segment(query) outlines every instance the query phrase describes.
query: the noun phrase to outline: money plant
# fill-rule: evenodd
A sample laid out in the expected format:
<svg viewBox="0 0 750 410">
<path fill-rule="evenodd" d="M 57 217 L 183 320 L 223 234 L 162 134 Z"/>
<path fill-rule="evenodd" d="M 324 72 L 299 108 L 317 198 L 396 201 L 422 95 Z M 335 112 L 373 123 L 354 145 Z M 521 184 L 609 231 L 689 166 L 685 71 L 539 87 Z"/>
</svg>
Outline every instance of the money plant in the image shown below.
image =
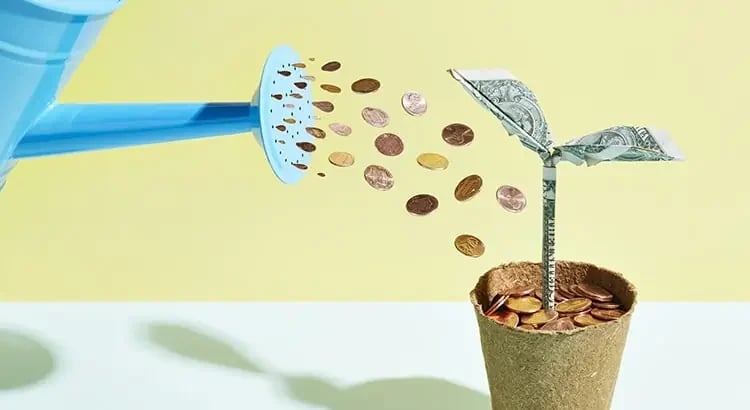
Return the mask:
<svg viewBox="0 0 750 410">
<path fill-rule="evenodd" d="M 542 275 L 543 305 L 545 309 L 554 309 L 555 279 L 555 219 L 556 169 L 559 162 L 566 161 L 579 165 L 592 166 L 605 161 L 667 161 L 684 160 L 684 157 L 665 131 L 641 126 L 616 126 L 579 137 L 561 145 L 554 146 L 548 124 L 536 97 L 530 89 L 505 69 L 452 69 L 448 72 L 483 106 L 498 118 L 509 135 L 517 137 L 523 146 L 537 153 L 543 162 L 542 183 L 543 202 Z"/>
</svg>

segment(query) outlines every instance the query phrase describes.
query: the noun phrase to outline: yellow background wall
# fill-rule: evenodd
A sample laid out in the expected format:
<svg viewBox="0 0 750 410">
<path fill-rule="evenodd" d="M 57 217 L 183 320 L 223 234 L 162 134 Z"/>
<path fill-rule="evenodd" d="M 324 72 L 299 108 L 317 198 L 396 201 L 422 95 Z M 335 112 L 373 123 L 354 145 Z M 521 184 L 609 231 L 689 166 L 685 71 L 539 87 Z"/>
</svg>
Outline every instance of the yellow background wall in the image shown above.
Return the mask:
<svg viewBox="0 0 750 410">
<path fill-rule="evenodd" d="M 746 1 L 669 0 L 542 2 L 481 1 L 437 2 L 392 0 L 257 0 L 129 0 L 114 16 L 61 97 L 62 101 L 212 101 L 249 99 L 255 89 L 265 57 L 274 46 L 286 42 L 319 62 L 337 58 L 345 65 L 339 73 L 324 77 L 345 87 L 359 76 L 374 76 L 384 83 L 377 95 L 335 97 L 339 109 L 325 119 L 352 123 L 356 132 L 349 138 L 330 138 L 321 145 L 311 171 L 329 173 L 325 179 L 310 175 L 295 187 L 277 183 L 250 135 L 23 161 L 12 174 L 0 198 L 0 295 L 5 300 L 248 299 L 464 300 L 478 275 L 499 262 L 540 259 L 541 161 L 512 138 L 444 71 L 448 68 L 505 67 L 529 84 L 540 99 L 559 143 L 588 132 L 619 124 L 652 125 L 670 130 L 689 160 L 683 163 L 604 164 L 591 168 L 562 164 L 558 173 L 558 259 L 590 261 L 621 271 L 640 287 L 642 299 L 750 300 L 745 283 L 750 198 L 744 165 L 749 149 L 747 104 L 750 58 L 741 44 L 749 36 Z M 402 157 L 382 158 L 371 145 L 377 133 L 363 124 L 357 112 L 365 105 L 381 106 L 392 114 L 392 131 L 402 135 L 407 147 Z M 494 189 L 504 183 L 524 189 L 530 201 L 525 212 L 515 215 L 503 211 L 494 201 Z M 371 162 L 390 167 L 397 178 L 396 188 L 386 193 L 374 191 L 363 182 L 362 169 Z M 405 199 L 419 192 L 433 192 L 443 201 L 437 213 L 421 219 L 404 212 Z M 440 138 L 440 130 L 450 122 L 466 122 L 478 135 L 472 146 L 449 148 Z M 485 190 L 469 203 L 459 204 L 451 198 L 454 186 L 463 176 L 477 172 L 485 178 Z M 453 250 L 453 238 L 464 231 L 481 237 L 489 248 L 485 256 L 474 261 Z M 429 113 L 421 118 L 408 117 L 398 106 L 402 91 L 418 89 L 429 99 Z M 414 159 L 422 151 L 440 151 L 453 162 L 445 173 L 430 173 L 418 167 Z M 351 150 L 359 161 L 350 169 L 332 169 L 325 159 L 332 150 Z"/>
</svg>

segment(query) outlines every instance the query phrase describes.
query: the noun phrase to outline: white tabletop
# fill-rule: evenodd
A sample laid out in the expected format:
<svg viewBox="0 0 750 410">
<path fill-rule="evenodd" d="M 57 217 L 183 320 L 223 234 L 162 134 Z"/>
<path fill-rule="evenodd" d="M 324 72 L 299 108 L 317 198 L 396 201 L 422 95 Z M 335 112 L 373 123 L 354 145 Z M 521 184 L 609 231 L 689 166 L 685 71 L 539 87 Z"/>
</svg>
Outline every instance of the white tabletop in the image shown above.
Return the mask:
<svg viewBox="0 0 750 410">
<path fill-rule="evenodd" d="M 475 319 L 468 303 L 148 303 L 17 304 L 0 304 L 0 408 L 16 410 L 58 409 L 95 410 L 169 409 L 274 410 L 489 410 L 487 388 Z M 747 348 L 750 323 L 750 304 L 641 303 L 634 318 L 615 396 L 614 409 L 750 409 Z"/>
</svg>

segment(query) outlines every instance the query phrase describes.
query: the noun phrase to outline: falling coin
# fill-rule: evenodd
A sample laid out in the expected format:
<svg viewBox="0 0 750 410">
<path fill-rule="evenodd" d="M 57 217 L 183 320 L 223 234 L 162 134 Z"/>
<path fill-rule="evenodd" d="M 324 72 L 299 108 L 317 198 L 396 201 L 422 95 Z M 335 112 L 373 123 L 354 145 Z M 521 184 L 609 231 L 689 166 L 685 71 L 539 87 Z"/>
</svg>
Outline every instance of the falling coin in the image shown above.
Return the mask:
<svg viewBox="0 0 750 410">
<path fill-rule="evenodd" d="M 442 132 L 442 137 L 445 142 L 453 146 L 463 146 L 472 142 L 474 138 L 474 133 L 472 129 L 466 125 L 458 123 L 454 123 L 445 127 Z"/>
<path fill-rule="evenodd" d="M 286 126 L 282 125 L 278 125 L 274 127 L 280 131 L 286 131 Z"/>
<path fill-rule="evenodd" d="M 284 118 L 283 121 L 290 124 L 294 124 L 296 123 L 296 119 L 289 117 L 291 118 Z"/>
<path fill-rule="evenodd" d="M 334 152 L 329 155 L 328 159 L 330 163 L 336 166 L 343 167 L 348 167 L 354 164 L 354 159 L 353 155 L 347 152 Z"/>
<path fill-rule="evenodd" d="M 364 177 L 367 183 L 376 190 L 385 191 L 391 189 L 394 185 L 394 181 L 392 173 L 387 169 L 378 165 L 369 165 L 364 172 Z"/>
<path fill-rule="evenodd" d="M 583 327 L 591 326 L 599 324 L 604 323 L 604 322 L 591 316 L 591 315 L 587 313 L 585 314 L 578 315 L 572 318 L 573 322 L 578 326 Z"/>
<path fill-rule="evenodd" d="M 528 296 L 534 293 L 535 288 L 532 286 L 519 286 L 512 288 L 502 293 L 517 297 L 522 296 Z"/>
<path fill-rule="evenodd" d="M 321 83 L 320 88 L 331 93 L 339 93 L 341 92 L 341 88 L 337 86 L 330 84 L 322 84 Z"/>
<path fill-rule="evenodd" d="M 386 127 L 389 123 L 389 118 L 388 114 L 384 111 L 380 109 L 371 107 L 364 107 L 361 112 L 362 118 L 370 125 L 374 127 L 381 128 Z"/>
<path fill-rule="evenodd" d="M 305 170 L 308 169 L 308 166 L 304 164 L 300 163 L 293 163 L 292 165 L 301 170 Z"/>
<path fill-rule="evenodd" d="M 318 172 L 317 175 L 320 177 L 325 177 L 326 175 L 326 174 L 322 172 Z"/>
<path fill-rule="evenodd" d="M 518 325 L 519 321 L 519 316 L 515 312 L 509 311 L 502 311 L 504 312 L 497 313 L 491 317 L 496 322 L 506 326 L 514 328 Z"/>
<path fill-rule="evenodd" d="M 518 189 L 512 186 L 504 185 L 498 188 L 496 192 L 496 199 L 503 209 L 515 213 L 520 212 L 525 209 L 527 202 L 525 195 Z"/>
<path fill-rule="evenodd" d="M 281 100 L 283 99 L 283 95 L 281 94 L 272 94 L 272 96 L 274 99 Z"/>
<path fill-rule="evenodd" d="M 515 312 L 525 314 L 531 314 L 541 310 L 542 304 L 540 300 L 532 296 L 524 296 L 522 297 L 511 297 L 507 300 L 506 305 L 507 308 Z"/>
<path fill-rule="evenodd" d="M 559 313 L 563 314 L 574 313 L 578 313 L 588 309 L 591 307 L 591 300 L 583 298 L 573 298 L 562 302 L 556 305 L 556 309 Z"/>
<path fill-rule="evenodd" d="M 493 300 L 486 312 L 483 313 L 487 316 L 490 316 L 494 314 L 507 300 L 509 296 L 507 295 L 496 295 L 496 296 Z"/>
<path fill-rule="evenodd" d="M 485 246 L 482 241 L 478 238 L 472 235 L 467 234 L 463 234 L 456 237 L 454 241 L 454 245 L 457 250 L 464 255 L 475 258 L 483 255 L 485 251 Z"/>
<path fill-rule="evenodd" d="M 392 133 L 383 133 L 376 138 L 374 143 L 377 150 L 382 154 L 388 156 L 396 156 L 402 153 L 404 148 L 404 144 L 400 137 Z"/>
<path fill-rule="evenodd" d="M 305 89 L 307 87 L 307 83 L 305 82 L 295 82 L 294 84 L 297 88 L 301 89 Z"/>
<path fill-rule="evenodd" d="M 291 75 L 291 72 L 289 71 L 284 70 L 282 71 L 277 71 L 277 73 L 283 76 L 287 77 Z"/>
<path fill-rule="evenodd" d="M 607 321 L 615 320 L 621 317 L 624 313 L 623 311 L 619 310 L 595 309 L 591 309 L 590 313 L 593 317 L 600 320 Z"/>
<path fill-rule="evenodd" d="M 297 99 L 301 99 L 305 97 L 301 94 L 297 93 L 291 93 L 290 96 Z"/>
<path fill-rule="evenodd" d="M 312 105 L 324 112 L 329 113 L 333 111 L 334 107 L 333 103 L 326 101 L 316 101 L 312 103 Z"/>
<path fill-rule="evenodd" d="M 291 65 L 294 67 L 299 68 L 306 68 L 306 64 L 302 63 L 295 63 Z"/>
<path fill-rule="evenodd" d="M 296 145 L 302 150 L 309 153 L 315 151 L 317 147 L 313 144 L 309 142 L 298 142 Z"/>
<path fill-rule="evenodd" d="M 422 153 L 417 158 L 417 163 L 424 168 L 431 170 L 443 170 L 447 168 L 449 164 L 448 159 L 441 155 L 436 153 Z"/>
<path fill-rule="evenodd" d="M 438 208 L 439 202 L 437 198 L 429 194 L 419 194 L 412 197 L 407 201 L 406 206 L 407 211 L 411 214 L 419 216 L 423 216 L 428 214 L 432 212 Z"/>
<path fill-rule="evenodd" d="M 402 97 L 402 106 L 407 113 L 413 116 L 420 116 L 425 113 L 427 108 L 427 104 L 425 98 L 420 94 L 416 92 L 406 92 Z"/>
<path fill-rule="evenodd" d="M 364 94 L 374 92 L 379 89 L 381 84 L 378 80 L 371 78 L 365 78 L 355 81 L 351 86 L 351 90 L 357 93 Z"/>
<path fill-rule="evenodd" d="M 313 127 L 306 127 L 306 132 L 316 138 L 321 139 L 325 138 L 327 136 L 326 135 L 325 131 L 319 128 Z"/>
<path fill-rule="evenodd" d="M 315 81 L 316 79 L 316 77 L 311 75 L 304 75 L 306 76 L 302 76 L 301 78 L 307 81 Z"/>
<path fill-rule="evenodd" d="M 528 315 L 521 316 L 521 322 L 525 324 L 536 325 L 542 325 L 547 323 L 558 318 L 558 312 L 551 310 L 540 310 L 536 312 Z"/>
<path fill-rule="evenodd" d="M 592 306 L 594 308 L 611 310 L 612 309 L 616 309 L 620 308 L 620 305 L 616 303 L 610 302 L 599 302 L 593 301 Z"/>
<path fill-rule="evenodd" d="M 475 196 L 481 189 L 483 182 L 482 178 L 478 175 L 470 175 L 461 180 L 457 185 L 454 191 L 454 197 L 459 201 L 465 201 Z"/>
<path fill-rule="evenodd" d="M 352 128 L 347 125 L 340 123 L 333 123 L 329 124 L 329 129 L 330 129 L 335 133 L 341 136 L 347 136 L 351 135 L 352 131 Z"/>
<path fill-rule="evenodd" d="M 558 318 L 560 319 L 553 320 L 543 325 L 540 330 L 555 331 L 561 331 L 572 330 L 576 328 L 576 327 L 572 319 L 568 318 Z"/>
<path fill-rule="evenodd" d="M 613 301 L 614 295 L 605 289 L 599 286 L 594 285 L 589 283 L 581 283 L 577 285 L 577 289 L 581 296 L 590 298 L 594 301 L 601 302 L 608 302 Z"/>
<path fill-rule="evenodd" d="M 329 62 L 324 64 L 321 68 L 322 71 L 331 72 L 336 71 L 341 68 L 341 63 L 337 61 L 331 61 Z"/>
</svg>

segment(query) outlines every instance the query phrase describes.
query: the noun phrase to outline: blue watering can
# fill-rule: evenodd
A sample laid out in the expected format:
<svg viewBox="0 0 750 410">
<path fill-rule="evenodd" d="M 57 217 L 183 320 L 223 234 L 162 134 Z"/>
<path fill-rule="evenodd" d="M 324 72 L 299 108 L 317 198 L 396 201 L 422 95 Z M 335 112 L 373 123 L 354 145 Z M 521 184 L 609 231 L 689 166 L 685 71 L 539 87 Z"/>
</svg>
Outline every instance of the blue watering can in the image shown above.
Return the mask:
<svg viewBox="0 0 750 410">
<path fill-rule="evenodd" d="M 314 125 L 311 92 L 304 79 L 305 71 L 296 52 L 287 46 L 279 46 L 272 51 L 265 62 L 259 86 L 251 102 L 177 103 L 109 103 L 59 104 L 56 100 L 59 93 L 95 41 L 112 13 L 123 4 L 125 0 L 0 0 L 0 190 L 5 184 L 7 175 L 20 159 L 208 137 L 252 132 L 261 146 L 276 177 L 284 183 L 296 183 L 301 179 L 310 162 L 310 154 L 299 147 L 298 143 L 313 141 L 306 129 Z"/>
</svg>

